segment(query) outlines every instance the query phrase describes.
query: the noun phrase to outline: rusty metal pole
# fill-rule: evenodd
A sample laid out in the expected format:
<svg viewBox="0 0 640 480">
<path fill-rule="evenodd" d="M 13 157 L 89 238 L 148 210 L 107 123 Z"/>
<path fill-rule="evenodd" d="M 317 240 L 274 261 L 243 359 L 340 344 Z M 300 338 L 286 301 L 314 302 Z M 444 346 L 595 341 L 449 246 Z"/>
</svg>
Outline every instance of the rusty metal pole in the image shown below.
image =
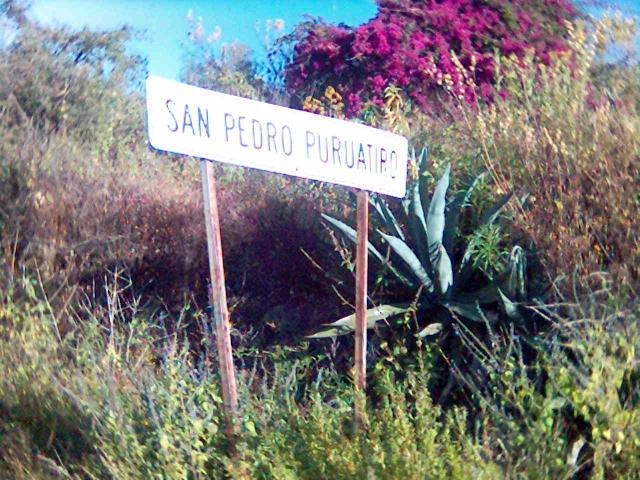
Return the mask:
<svg viewBox="0 0 640 480">
<path fill-rule="evenodd" d="M 367 281 L 368 259 L 367 245 L 368 241 L 368 191 L 357 191 L 357 234 L 356 257 L 356 310 L 355 333 L 355 356 L 356 388 L 362 396 L 356 403 L 356 421 L 362 425 L 364 421 L 366 378 L 367 322 L 366 318 L 367 302 Z"/>
<path fill-rule="evenodd" d="M 216 341 L 219 363 L 223 400 L 228 416 L 228 432 L 234 435 L 237 431 L 236 419 L 237 403 L 237 393 L 230 335 L 230 325 L 226 294 L 218 208 L 216 186 L 212 162 L 201 160 L 201 167 L 208 251 L 211 283 L 211 301 L 216 333 Z"/>
</svg>

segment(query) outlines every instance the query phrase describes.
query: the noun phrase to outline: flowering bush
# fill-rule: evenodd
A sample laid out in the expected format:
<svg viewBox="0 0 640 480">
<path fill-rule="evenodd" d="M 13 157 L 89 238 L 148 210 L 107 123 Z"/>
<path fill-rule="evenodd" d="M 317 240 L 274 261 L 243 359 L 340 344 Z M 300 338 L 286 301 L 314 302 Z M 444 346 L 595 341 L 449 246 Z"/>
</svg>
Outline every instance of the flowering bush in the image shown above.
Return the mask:
<svg viewBox="0 0 640 480">
<path fill-rule="evenodd" d="M 390 84 L 402 88 L 417 105 L 427 111 L 430 96 L 444 87 L 463 99 L 472 103 L 479 94 L 486 99 L 492 95 L 495 69 L 494 56 L 496 52 L 521 57 L 531 49 L 543 63 L 548 63 L 552 52 L 565 49 L 565 21 L 575 16 L 576 12 L 568 0 L 517 1 L 495 0 L 488 1 L 468 0 L 453 0 L 444 2 L 433 0 L 379 0 L 379 12 L 371 21 L 355 28 L 312 21 L 301 24 L 291 37 L 295 43 L 293 58 L 286 71 L 287 87 L 303 98 L 332 85 L 345 95 L 348 115 L 356 115 L 368 106 L 384 107 L 383 92 Z M 474 72 L 474 78 L 465 78 L 460 72 L 460 65 Z"/>
</svg>

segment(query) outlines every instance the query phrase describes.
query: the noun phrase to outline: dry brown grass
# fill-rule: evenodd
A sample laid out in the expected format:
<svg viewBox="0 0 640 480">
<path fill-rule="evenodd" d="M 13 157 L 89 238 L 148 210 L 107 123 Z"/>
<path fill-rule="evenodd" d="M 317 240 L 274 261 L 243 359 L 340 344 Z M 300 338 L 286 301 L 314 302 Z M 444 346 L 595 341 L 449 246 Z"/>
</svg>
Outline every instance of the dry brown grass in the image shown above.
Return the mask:
<svg viewBox="0 0 640 480">
<path fill-rule="evenodd" d="M 479 163 L 489 170 L 494 180 L 496 193 L 512 190 L 527 197 L 520 205 L 514 204 L 515 224 L 533 243 L 543 258 L 552 278 L 559 276 L 585 278 L 595 272 L 609 272 L 616 287 L 638 287 L 640 280 L 640 140 L 640 112 L 636 86 L 640 77 L 637 66 L 617 66 L 612 74 L 602 74 L 603 68 L 596 59 L 598 41 L 604 34 L 598 28 L 589 36 L 583 28 L 572 29 L 571 52 L 557 58 L 552 69 L 528 60 L 503 59 L 501 83 L 505 96 L 488 105 L 479 105 L 475 111 L 460 109 L 455 112 L 461 120 L 447 131 L 451 135 L 444 148 L 447 153 Z M 593 71 L 601 71 L 598 85 Z"/>
</svg>

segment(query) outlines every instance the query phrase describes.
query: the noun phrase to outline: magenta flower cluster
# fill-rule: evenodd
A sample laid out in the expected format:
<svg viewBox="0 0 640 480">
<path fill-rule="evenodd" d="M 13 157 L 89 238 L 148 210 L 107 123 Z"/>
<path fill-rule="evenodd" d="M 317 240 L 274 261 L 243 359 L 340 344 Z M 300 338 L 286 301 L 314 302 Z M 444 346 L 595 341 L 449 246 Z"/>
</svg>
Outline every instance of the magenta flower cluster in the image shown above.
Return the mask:
<svg viewBox="0 0 640 480">
<path fill-rule="evenodd" d="M 357 116 L 367 104 L 382 106 L 384 89 L 391 84 L 400 87 L 418 105 L 427 111 L 432 109 L 434 94 L 445 88 L 459 98 L 473 104 L 478 95 L 488 100 L 494 93 L 495 67 L 495 52 L 521 57 L 532 50 L 540 62 L 549 63 L 551 52 L 565 50 L 566 21 L 577 14 L 569 0 L 380 0 L 378 14 L 369 22 L 355 28 L 327 24 L 319 21 L 309 24 L 294 48 L 294 56 L 286 71 L 287 87 L 301 96 L 312 95 L 330 85 L 343 94 L 349 116 Z M 472 74 L 466 78 L 460 71 L 459 65 Z"/>
</svg>

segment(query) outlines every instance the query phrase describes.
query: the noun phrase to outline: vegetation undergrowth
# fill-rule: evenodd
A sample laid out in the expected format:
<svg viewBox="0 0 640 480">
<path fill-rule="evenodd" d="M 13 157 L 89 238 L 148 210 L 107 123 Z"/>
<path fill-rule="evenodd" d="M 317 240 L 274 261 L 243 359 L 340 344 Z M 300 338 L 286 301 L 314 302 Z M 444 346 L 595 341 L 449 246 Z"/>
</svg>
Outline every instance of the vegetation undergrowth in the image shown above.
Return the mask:
<svg viewBox="0 0 640 480">
<path fill-rule="evenodd" d="M 594 478 L 635 478 L 640 450 L 640 364 L 637 302 L 607 306 L 602 297 L 612 295 L 605 287 L 578 303 L 539 307 L 556 327 L 535 341 L 541 353 L 534 362 L 524 362 L 518 338 L 495 338 L 491 349 L 471 338 L 465 339 L 490 374 L 480 379 L 471 372 L 459 373 L 473 392 L 478 410 L 443 409 L 432 402 L 427 383 L 431 374 L 427 351 L 418 352 L 414 366 L 399 376 L 391 369 L 373 369 L 364 431 L 356 432 L 353 419 L 354 393 L 348 380 L 331 366 L 316 367 L 323 359 L 302 350 L 261 352 L 259 360 L 240 369 L 239 432 L 233 452 L 225 436 L 222 404 L 216 375 L 211 366 L 216 354 L 205 346 L 206 355 L 195 354 L 181 329 L 168 334 L 160 318 L 139 317 L 135 304 L 116 301 L 108 309 L 96 308 L 81 321 L 55 316 L 32 282 L 19 281 L 20 296 L 5 295 L 2 302 L 0 341 L 0 408 L 2 412 L 0 467 L 12 478 L 241 478 L 249 472 L 251 478 L 358 478 L 367 474 L 379 478 L 570 478 L 590 472 Z M 65 336 L 59 332 L 62 323 L 68 325 Z"/>
</svg>

